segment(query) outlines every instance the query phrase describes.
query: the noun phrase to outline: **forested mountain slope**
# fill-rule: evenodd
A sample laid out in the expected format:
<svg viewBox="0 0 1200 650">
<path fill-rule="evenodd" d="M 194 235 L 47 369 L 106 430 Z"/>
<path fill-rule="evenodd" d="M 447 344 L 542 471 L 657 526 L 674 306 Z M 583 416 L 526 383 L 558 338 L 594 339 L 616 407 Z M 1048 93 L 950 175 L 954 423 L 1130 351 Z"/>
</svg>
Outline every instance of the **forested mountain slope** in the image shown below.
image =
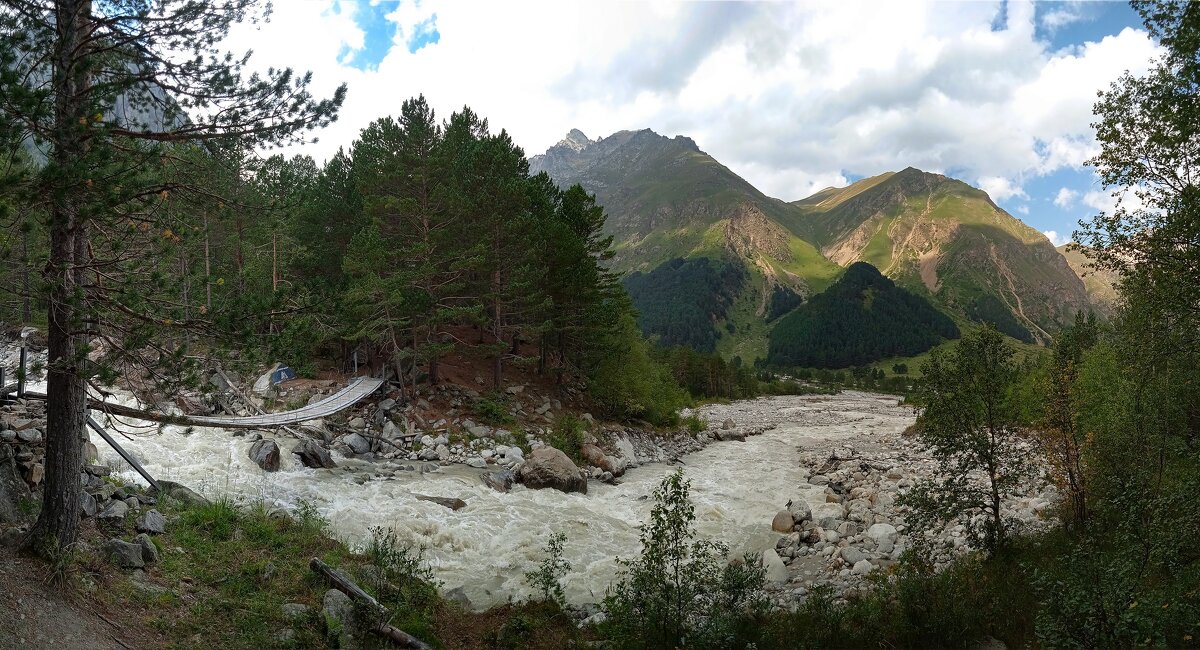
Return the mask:
<svg viewBox="0 0 1200 650">
<path fill-rule="evenodd" d="M 596 195 L 607 214 L 606 233 L 613 235 L 616 253 L 611 265 L 618 272 L 649 274 L 668 261 L 674 266 L 659 277 L 678 276 L 680 259 L 708 258 L 719 266 L 731 264 L 746 269 L 742 286 L 711 293 L 711 305 L 684 310 L 649 297 L 646 275 L 631 276 L 635 304 L 644 315 L 642 324 L 648 334 L 664 334 L 652 324 L 665 322 L 668 316 L 689 319 L 671 326 L 698 336 L 727 356 L 741 355 L 746 360 L 765 357 L 767 336 L 778 318 L 826 287 L 854 262 L 867 261 L 901 286 L 926 297 L 960 319 L 993 323 L 1015 339 L 1045 342 L 1079 310 L 1090 307 L 1088 290 L 1062 254 L 1040 233 L 998 207 L 986 193 L 957 180 L 911 168 L 864 179 L 843 188 L 829 188 L 791 204 L 767 196 L 681 135 L 670 139 L 648 130 L 621 132 L 593 141 L 576 129 L 542 155 L 530 158 L 531 171 L 545 171 L 561 186 L 577 183 Z"/>
<path fill-rule="evenodd" d="M 888 357 L 917 355 L 945 340 L 959 337 L 959 331 L 954 322 L 925 299 L 898 286 L 867 262 L 854 262 L 837 282 L 780 320 L 771 332 L 768 359 L 773 365 L 827 368 L 840 368 L 865 365 Z"/>
</svg>

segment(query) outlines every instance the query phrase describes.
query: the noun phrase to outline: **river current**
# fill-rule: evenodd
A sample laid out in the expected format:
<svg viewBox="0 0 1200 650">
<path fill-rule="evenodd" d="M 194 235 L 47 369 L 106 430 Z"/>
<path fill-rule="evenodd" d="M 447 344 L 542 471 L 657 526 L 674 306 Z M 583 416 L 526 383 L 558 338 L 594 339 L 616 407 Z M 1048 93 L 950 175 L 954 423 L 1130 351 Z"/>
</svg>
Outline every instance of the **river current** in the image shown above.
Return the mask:
<svg viewBox="0 0 1200 650">
<path fill-rule="evenodd" d="M 654 463 L 629 470 L 616 486 L 592 481 L 587 496 L 514 486 L 510 493 L 499 493 L 480 483 L 480 471 L 456 464 L 426 474 L 400 469 L 411 461 L 366 461 L 336 457 L 339 467 L 331 470 L 304 469 L 290 452 L 297 442 L 287 437 L 276 438 L 281 448 L 281 471 L 267 474 L 246 456 L 251 440 L 222 429 L 165 427 L 124 419 L 116 429 L 131 433 L 117 441 L 136 456 L 153 476 L 180 482 L 210 497 L 226 494 L 242 502 L 262 501 L 266 506 L 294 510 L 302 502 L 311 503 L 329 522 L 332 533 L 352 546 L 363 547 L 375 526 L 395 528 L 400 539 L 425 548 L 425 557 L 445 590 L 460 589 L 475 607 L 482 608 L 530 594 L 523 575 L 541 561 L 546 540 L 557 530 L 567 534 L 564 556 L 574 566 L 564 582 L 569 602 L 599 602 L 617 570 L 617 558 L 634 556 L 640 551 L 639 526 L 648 516 L 653 488 L 676 467 Z M 680 459 L 690 483 L 699 535 L 725 542 L 734 553 L 761 551 L 773 547 L 778 535 L 769 528 L 773 516 L 789 499 L 804 498 L 814 505 L 824 502 L 823 489 L 803 483 L 799 456 L 805 448 L 899 432 L 912 423 L 912 410 L 897 406 L 895 398 L 863 393 L 760 399 L 719 407 L 723 412 L 736 411 L 740 426 L 771 422 L 779 425 L 743 442 L 720 442 Z M 91 439 L 100 451 L 100 461 L 117 467 L 125 481 L 142 481 L 94 432 Z M 415 498 L 416 494 L 463 499 L 468 506 L 457 511 Z"/>
</svg>

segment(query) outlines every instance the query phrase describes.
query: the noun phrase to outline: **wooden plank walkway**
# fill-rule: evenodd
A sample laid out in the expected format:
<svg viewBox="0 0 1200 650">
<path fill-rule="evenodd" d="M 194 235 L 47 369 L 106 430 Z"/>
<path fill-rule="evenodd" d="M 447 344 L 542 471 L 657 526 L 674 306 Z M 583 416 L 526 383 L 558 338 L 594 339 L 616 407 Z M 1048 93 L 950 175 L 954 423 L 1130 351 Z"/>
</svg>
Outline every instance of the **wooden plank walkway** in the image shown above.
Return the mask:
<svg viewBox="0 0 1200 650">
<path fill-rule="evenodd" d="M 114 415 L 179 425 L 225 428 L 256 429 L 283 426 L 326 417 L 349 407 L 371 394 L 385 382 L 381 378 L 357 377 L 339 392 L 301 408 L 289 411 L 248 416 L 180 416 L 151 412 L 89 398 L 89 409 Z M 45 400 L 45 394 L 26 392 L 25 397 Z"/>
</svg>

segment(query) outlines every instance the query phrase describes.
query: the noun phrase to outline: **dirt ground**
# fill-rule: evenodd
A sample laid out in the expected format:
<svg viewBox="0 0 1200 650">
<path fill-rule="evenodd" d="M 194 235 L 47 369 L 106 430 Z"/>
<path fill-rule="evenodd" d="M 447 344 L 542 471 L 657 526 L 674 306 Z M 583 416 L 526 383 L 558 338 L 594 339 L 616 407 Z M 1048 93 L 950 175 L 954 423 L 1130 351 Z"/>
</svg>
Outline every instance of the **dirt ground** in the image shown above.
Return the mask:
<svg viewBox="0 0 1200 650">
<path fill-rule="evenodd" d="M 165 645 L 164 640 L 138 622 L 137 618 L 109 608 L 101 600 L 68 587 L 65 592 L 47 581 L 47 565 L 40 560 L 16 555 L 11 549 L 4 549 L 4 555 L 0 562 L 0 648 L 16 650 L 128 650 L 134 648 L 156 648 Z"/>
</svg>

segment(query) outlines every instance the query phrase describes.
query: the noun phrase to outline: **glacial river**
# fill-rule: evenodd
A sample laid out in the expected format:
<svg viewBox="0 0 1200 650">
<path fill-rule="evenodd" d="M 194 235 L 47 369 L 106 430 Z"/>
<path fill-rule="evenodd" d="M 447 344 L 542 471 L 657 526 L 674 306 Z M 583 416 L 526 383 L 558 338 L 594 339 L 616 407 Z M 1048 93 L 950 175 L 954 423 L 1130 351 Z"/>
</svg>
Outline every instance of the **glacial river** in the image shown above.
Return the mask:
<svg viewBox="0 0 1200 650">
<path fill-rule="evenodd" d="M 457 465 L 426 474 L 396 470 L 399 466 L 419 463 L 392 461 L 370 462 L 334 457 L 340 466 L 332 470 L 304 469 L 290 452 L 297 442 L 289 437 L 276 438 L 282 450 L 281 471 L 265 473 L 246 456 L 251 441 L 225 430 L 168 426 L 159 434 L 154 425 L 143 428 L 148 435 L 118 436 L 118 442 L 137 456 L 153 476 L 181 482 L 210 497 L 224 493 L 244 502 L 264 501 L 267 506 L 294 510 L 301 501 L 311 502 L 329 522 L 336 537 L 361 548 L 375 526 L 393 527 L 401 539 L 425 547 L 425 556 L 445 590 L 461 589 L 473 606 L 481 608 L 529 594 L 523 575 L 540 562 L 545 542 L 555 530 L 567 533 L 565 556 L 574 566 L 565 581 L 567 598 L 574 603 L 599 602 L 617 569 L 616 559 L 639 553 L 638 526 L 648 516 L 653 488 L 675 468 L 664 464 L 647 465 L 628 471 L 616 487 L 592 481 L 587 496 L 514 486 L 510 493 L 498 493 L 480 483 L 480 471 Z M 699 534 L 726 542 L 734 552 L 771 549 L 778 535 L 769 529 L 773 515 L 791 498 L 805 498 L 815 505 L 824 501 L 821 489 L 804 484 L 798 461 L 804 447 L 901 431 L 912 422 L 912 410 L 897 406 L 895 398 L 861 393 L 761 399 L 717 408 L 739 411 L 738 425 L 780 421 L 777 427 L 743 442 L 716 443 L 682 459 L 686 477 L 691 481 Z M 142 480 L 94 433 L 101 463 L 120 464 L 123 479 Z M 458 511 L 414 498 L 414 494 L 462 498 L 468 505 Z"/>
</svg>

